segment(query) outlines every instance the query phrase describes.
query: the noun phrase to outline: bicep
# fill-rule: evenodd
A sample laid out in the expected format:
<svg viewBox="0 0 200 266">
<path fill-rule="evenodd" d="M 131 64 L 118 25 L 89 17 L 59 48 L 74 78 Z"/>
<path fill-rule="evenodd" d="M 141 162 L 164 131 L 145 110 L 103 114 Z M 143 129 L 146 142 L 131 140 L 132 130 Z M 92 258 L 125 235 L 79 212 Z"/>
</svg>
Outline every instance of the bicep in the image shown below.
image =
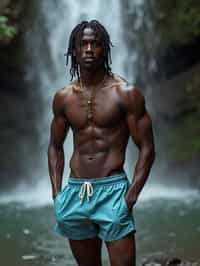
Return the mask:
<svg viewBox="0 0 200 266">
<path fill-rule="evenodd" d="M 152 121 L 150 116 L 146 109 L 144 96 L 142 94 L 137 88 L 132 87 L 127 91 L 126 95 L 125 100 L 127 110 L 126 117 L 127 122 L 130 134 L 133 140 L 139 149 L 143 148 L 148 147 L 148 148 L 153 147 L 153 138 Z"/>
<path fill-rule="evenodd" d="M 59 146 L 63 144 L 67 134 L 69 127 L 65 118 L 61 116 L 57 116 L 53 118 L 51 125 L 51 131 L 50 142 L 56 146 Z"/>
<path fill-rule="evenodd" d="M 55 146 L 59 146 L 63 144 L 64 141 L 69 128 L 69 123 L 68 123 L 66 115 L 64 113 L 64 108 L 63 97 L 62 92 L 57 92 L 55 95 L 53 102 L 53 106 L 52 106 L 54 117 L 51 124 L 51 131 L 50 142 L 54 144 Z"/>
<path fill-rule="evenodd" d="M 131 136 L 133 140 L 138 147 L 139 149 L 143 147 L 143 148 L 153 146 L 153 136 L 152 121 L 150 116 L 146 110 L 143 115 L 137 119 L 133 114 L 128 116 L 127 120 L 130 133 Z"/>
</svg>

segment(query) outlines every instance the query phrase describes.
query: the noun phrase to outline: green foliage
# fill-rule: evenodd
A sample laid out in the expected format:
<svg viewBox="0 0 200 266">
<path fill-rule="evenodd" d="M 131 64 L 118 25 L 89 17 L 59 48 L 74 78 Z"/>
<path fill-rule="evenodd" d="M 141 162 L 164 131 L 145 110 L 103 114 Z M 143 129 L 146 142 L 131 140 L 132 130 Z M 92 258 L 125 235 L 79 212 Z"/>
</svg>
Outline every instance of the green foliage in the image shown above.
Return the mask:
<svg viewBox="0 0 200 266">
<path fill-rule="evenodd" d="M 200 113 L 196 113 L 198 114 L 191 114 L 187 116 L 182 119 L 177 124 L 175 128 L 173 128 L 169 129 L 168 136 L 167 147 L 168 145 L 168 156 L 169 156 L 175 160 L 189 160 L 196 156 L 198 154 L 200 154 L 200 128 L 199 119 Z"/>
<path fill-rule="evenodd" d="M 177 102 L 178 105 L 181 106 L 179 114 L 169 123 L 162 126 L 162 130 L 160 135 L 161 141 L 164 144 L 165 156 L 171 160 L 178 161 L 192 160 L 195 157 L 200 155 L 200 125 L 199 121 L 200 115 L 200 77 L 199 72 L 200 68 L 199 66 L 190 71 L 191 75 L 188 75 L 188 79 L 182 87 L 184 94 Z"/>
<path fill-rule="evenodd" d="M 11 39 L 16 35 L 17 31 L 15 27 L 8 24 L 8 18 L 5 16 L 0 16 L 0 39 Z"/>
<path fill-rule="evenodd" d="M 167 1 L 165 0 L 156 1 L 156 3 L 158 12 L 157 17 L 157 25 L 161 32 L 162 37 L 168 42 L 174 41 L 175 42 L 186 43 L 190 41 L 194 38 L 200 35 L 200 1 L 190 0 L 171 0 Z"/>
</svg>

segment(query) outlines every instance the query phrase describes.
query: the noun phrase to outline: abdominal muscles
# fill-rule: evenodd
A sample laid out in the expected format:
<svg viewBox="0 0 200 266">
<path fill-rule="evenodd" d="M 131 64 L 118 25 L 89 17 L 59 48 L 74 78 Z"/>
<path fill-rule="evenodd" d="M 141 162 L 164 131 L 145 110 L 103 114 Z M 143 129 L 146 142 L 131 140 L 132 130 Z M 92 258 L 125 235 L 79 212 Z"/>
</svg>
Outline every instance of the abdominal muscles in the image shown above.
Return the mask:
<svg viewBox="0 0 200 266">
<path fill-rule="evenodd" d="M 125 150 L 127 145 L 128 139 L 128 132 L 126 127 L 119 125 L 114 128 L 100 128 L 93 125 L 89 125 L 88 127 L 82 130 L 79 130 L 78 134 L 74 132 L 74 151 L 71 160 L 70 159 L 71 176 L 76 177 L 98 178 L 100 177 L 107 176 L 119 173 L 123 171 L 123 166 L 125 158 Z"/>
</svg>

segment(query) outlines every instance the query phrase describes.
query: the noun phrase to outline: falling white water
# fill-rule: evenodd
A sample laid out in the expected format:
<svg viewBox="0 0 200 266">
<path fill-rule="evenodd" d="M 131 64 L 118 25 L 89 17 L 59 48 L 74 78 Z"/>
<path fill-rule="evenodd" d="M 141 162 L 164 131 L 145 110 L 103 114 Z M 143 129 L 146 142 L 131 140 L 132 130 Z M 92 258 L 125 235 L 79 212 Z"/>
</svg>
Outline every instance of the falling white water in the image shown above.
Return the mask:
<svg viewBox="0 0 200 266">
<path fill-rule="evenodd" d="M 43 112 L 38 123 L 38 130 L 40 137 L 40 146 L 38 152 L 41 159 L 41 166 L 34 169 L 30 169 L 34 183 L 34 187 L 29 188 L 26 194 L 27 187 L 24 183 L 20 184 L 18 189 L 24 198 L 32 199 L 31 195 L 35 198 L 34 202 L 41 203 L 41 196 L 44 204 L 51 200 L 51 188 L 48 174 L 47 159 L 47 150 L 49 139 L 50 129 L 50 125 L 52 117 L 52 102 L 55 92 L 59 89 L 65 86 L 70 82 L 69 67 L 67 69 L 64 55 L 68 45 L 68 40 L 71 32 L 74 27 L 83 20 L 90 20 L 95 19 L 100 21 L 105 27 L 110 35 L 114 47 L 112 49 L 112 71 L 122 76 L 127 79 L 128 77 L 124 70 L 124 63 L 128 58 L 127 49 L 123 40 L 123 29 L 120 10 L 120 0 L 101 0 L 83 1 L 63 0 L 57 1 L 50 0 L 46 1 L 37 1 L 37 17 L 35 27 L 27 35 L 27 40 L 26 44 L 31 53 L 31 67 L 26 79 L 38 81 L 41 100 L 43 104 Z M 63 185 L 69 173 L 69 162 L 72 151 L 72 134 L 70 130 L 64 146 L 65 152 L 65 169 L 63 177 Z M 18 195 L 17 199 L 22 199 Z"/>
<path fill-rule="evenodd" d="M 61 0 L 58 5 L 51 1 L 42 2 L 41 7 L 45 16 L 45 22 L 49 32 L 48 36 L 49 52 L 53 63 L 54 61 L 54 66 L 53 73 L 54 71 L 53 79 L 50 77 L 48 68 L 43 69 L 41 79 L 43 88 L 53 88 L 57 89 L 69 83 L 69 68 L 65 69 L 65 59 L 63 55 L 66 50 L 68 43 L 69 36 L 73 27 L 83 20 L 88 20 L 97 19 L 103 24 L 110 34 L 112 42 L 114 46 L 112 50 L 113 65 L 112 67 L 113 71 L 118 73 L 126 78 L 126 76 L 123 70 L 124 61 L 127 57 L 125 46 L 122 40 L 122 26 L 120 12 L 120 1 L 113 0 L 109 1 L 103 0 L 83 1 Z M 71 131 L 65 144 L 66 162 L 66 172 L 69 172 L 68 163 L 72 150 L 72 142 Z M 44 119 L 44 124 L 47 123 L 47 129 L 50 122 L 50 105 L 46 104 L 47 110 Z M 47 103 L 51 102 L 55 91 L 52 91 L 48 96 Z M 41 133 L 41 138 L 45 146 L 47 145 L 47 138 Z M 44 89 L 41 90 L 42 96 L 46 101 L 46 94 Z M 44 74 L 45 78 L 42 78 Z"/>
<path fill-rule="evenodd" d="M 29 206 L 39 206 L 51 203 L 51 188 L 48 174 L 47 159 L 47 148 L 48 146 L 50 125 L 52 117 L 52 102 L 55 92 L 69 83 L 70 78 L 68 73 L 70 69 L 65 67 L 65 59 L 64 54 L 66 50 L 70 33 L 74 26 L 83 20 L 97 19 L 103 24 L 110 34 L 113 45 L 112 56 L 113 61 L 112 70 L 130 81 L 134 79 L 133 72 L 135 63 L 138 55 L 131 50 L 130 56 L 123 38 L 123 25 L 121 17 L 121 9 L 120 0 L 89 0 L 85 1 L 77 0 L 63 0 L 57 1 L 49 0 L 47 1 L 38 1 L 37 7 L 38 11 L 35 28 L 31 30 L 27 36 L 26 46 L 31 52 L 31 68 L 26 79 L 36 79 L 39 85 L 40 95 L 44 111 L 38 124 L 38 130 L 41 142 L 38 152 L 40 155 L 42 167 L 37 167 L 34 169 L 30 169 L 34 181 L 28 189 L 26 184 L 22 183 L 12 192 L 1 196 L 1 202 L 8 202 L 12 201 L 25 202 Z M 178 190 L 169 191 L 161 187 L 148 186 L 144 188 L 145 193 L 142 192 L 140 200 L 153 199 L 155 196 L 167 198 L 182 198 L 183 192 Z M 69 171 L 69 162 L 72 151 L 72 135 L 70 131 L 65 144 L 65 169 L 63 179 L 63 185 L 65 184 Z M 135 30 L 140 27 L 144 16 L 143 10 L 144 4 L 144 0 L 138 0 L 130 3 L 135 7 L 137 15 L 137 19 L 134 25 Z M 126 163 L 125 168 L 131 178 L 134 168 L 134 164 L 130 162 Z M 127 155 L 127 162 L 132 151 L 132 146 Z M 191 195 L 197 195 L 194 190 Z M 186 194 L 191 192 L 185 191 Z"/>
<path fill-rule="evenodd" d="M 127 52 L 124 44 L 122 41 L 122 26 L 120 12 L 120 2 L 115 0 L 108 1 L 104 0 L 82 1 L 62 0 L 57 3 L 53 1 L 41 1 L 40 5 L 44 19 L 45 27 L 47 30 L 46 38 L 48 45 L 48 54 L 51 64 L 50 69 L 48 66 L 44 65 L 42 69 L 38 69 L 41 88 L 41 96 L 45 104 L 46 111 L 42 121 L 45 128 L 49 128 L 50 121 L 52 117 L 51 110 L 51 105 L 53 96 L 56 90 L 63 87 L 68 84 L 70 79 L 69 74 L 69 68 L 65 68 L 65 59 L 64 54 L 68 45 L 69 35 L 74 27 L 83 20 L 97 19 L 105 26 L 111 36 L 111 39 L 114 45 L 112 50 L 113 64 L 112 68 L 114 73 L 115 71 L 126 78 L 123 68 L 124 62 L 127 58 Z M 66 158 L 70 158 L 72 147 L 71 133 L 65 146 Z M 47 135 L 43 133 L 43 129 L 41 129 L 41 137 L 42 145 L 46 148 L 48 141 Z M 42 59 L 42 55 L 39 55 L 38 61 Z"/>
</svg>

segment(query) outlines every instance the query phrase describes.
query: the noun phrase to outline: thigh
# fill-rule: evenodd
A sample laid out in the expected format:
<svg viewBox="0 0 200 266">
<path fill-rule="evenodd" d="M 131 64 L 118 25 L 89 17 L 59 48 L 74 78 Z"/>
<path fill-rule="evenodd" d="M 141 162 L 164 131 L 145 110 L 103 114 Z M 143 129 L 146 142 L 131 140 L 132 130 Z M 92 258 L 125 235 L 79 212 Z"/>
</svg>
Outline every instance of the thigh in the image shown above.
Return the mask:
<svg viewBox="0 0 200 266">
<path fill-rule="evenodd" d="M 79 266 L 102 266 L 101 261 L 101 253 L 102 241 L 98 238 L 92 238 L 94 239 L 75 240 L 69 240 L 70 246 L 73 254 Z"/>
<path fill-rule="evenodd" d="M 135 238 L 134 233 L 131 233 L 121 239 L 108 242 L 106 242 L 106 244 L 108 251 L 111 264 L 111 266 L 135 266 L 135 259 L 136 255 L 135 244 Z"/>
</svg>

